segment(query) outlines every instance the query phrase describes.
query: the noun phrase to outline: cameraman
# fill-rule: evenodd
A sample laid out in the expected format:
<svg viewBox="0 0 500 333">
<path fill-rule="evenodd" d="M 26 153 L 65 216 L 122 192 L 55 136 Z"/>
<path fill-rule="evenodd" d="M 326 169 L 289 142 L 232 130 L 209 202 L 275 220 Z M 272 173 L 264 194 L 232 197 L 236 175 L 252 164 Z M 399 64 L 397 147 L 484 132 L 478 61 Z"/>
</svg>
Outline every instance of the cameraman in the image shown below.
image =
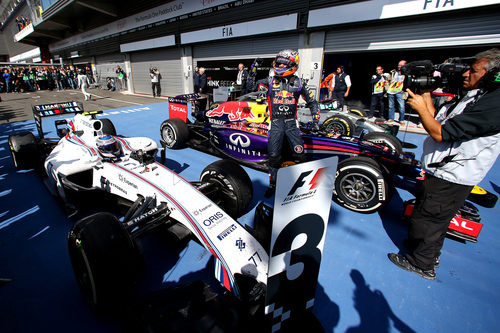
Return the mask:
<svg viewBox="0 0 500 333">
<path fill-rule="evenodd" d="M 155 67 L 154 67 L 150 69 L 150 76 L 152 87 L 152 91 L 153 97 L 160 97 L 161 95 L 161 85 L 160 83 L 161 75 L 157 68 Z"/>
<path fill-rule="evenodd" d="M 500 152 L 500 76 L 500 49 L 492 49 L 477 54 L 471 68 L 463 74 L 464 80 L 463 87 L 468 93 L 457 103 L 442 107 L 436 116 L 430 92 L 426 92 L 421 95 L 416 94 L 408 89 L 409 97 L 408 103 L 419 115 L 425 129 L 430 136 L 424 141 L 422 163 L 426 176 L 419 192 L 410 222 L 408 239 L 405 243 L 408 253 L 404 255 L 390 253 L 389 258 L 393 263 L 401 268 L 419 275 L 427 279 L 436 279 L 435 269 L 439 262 L 440 253 L 449 224 L 470 193 L 474 185 L 481 181 L 495 162 Z"/>
</svg>

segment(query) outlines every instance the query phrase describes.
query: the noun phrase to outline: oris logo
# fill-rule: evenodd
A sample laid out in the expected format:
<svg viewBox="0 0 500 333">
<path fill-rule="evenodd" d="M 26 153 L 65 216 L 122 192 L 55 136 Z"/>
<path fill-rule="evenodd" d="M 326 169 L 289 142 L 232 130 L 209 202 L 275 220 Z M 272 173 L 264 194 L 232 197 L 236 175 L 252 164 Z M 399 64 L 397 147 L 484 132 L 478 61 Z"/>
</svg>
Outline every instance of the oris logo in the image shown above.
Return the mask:
<svg viewBox="0 0 500 333">
<path fill-rule="evenodd" d="M 232 144 L 236 146 L 240 146 L 241 147 L 246 148 L 250 146 L 251 141 L 249 137 L 243 134 L 239 133 L 232 133 L 229 138 Z"/>
<path fill-rule="evenodd" d="M 204 220 L 203 223 L 205 226 L 209 227 L 213 224 L 215 223 L 224 216 L 222 212 L 218 212 Z"/>
</svg>

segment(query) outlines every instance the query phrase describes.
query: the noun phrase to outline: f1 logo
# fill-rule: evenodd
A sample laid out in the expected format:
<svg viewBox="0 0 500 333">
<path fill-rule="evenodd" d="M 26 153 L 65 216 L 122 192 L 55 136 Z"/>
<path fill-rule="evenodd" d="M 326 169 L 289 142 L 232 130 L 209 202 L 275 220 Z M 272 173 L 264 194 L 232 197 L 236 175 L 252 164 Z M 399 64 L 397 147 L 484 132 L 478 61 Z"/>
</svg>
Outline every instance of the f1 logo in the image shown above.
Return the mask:
<svg viewBox="0 0 500 333">
<path fill-rule="evenodd" d="M 313 170 L 309 170 L 302 173 L 300 175 L 288 194 L 287 196 L 291 196 L 292 195 L 300 188 L 304 186 L 306 182 L 305 179 L 307 177 L 313 172 Z M 321 178 L 321 176 L 325 170 L 325 168 L 321 168 L 316 171 L 316 172 L 314 176 L 310 182 L 309 183 L 310 187 L 309 190 L 311 190 L 315 189 L 318 185 Z"/>
</svg>

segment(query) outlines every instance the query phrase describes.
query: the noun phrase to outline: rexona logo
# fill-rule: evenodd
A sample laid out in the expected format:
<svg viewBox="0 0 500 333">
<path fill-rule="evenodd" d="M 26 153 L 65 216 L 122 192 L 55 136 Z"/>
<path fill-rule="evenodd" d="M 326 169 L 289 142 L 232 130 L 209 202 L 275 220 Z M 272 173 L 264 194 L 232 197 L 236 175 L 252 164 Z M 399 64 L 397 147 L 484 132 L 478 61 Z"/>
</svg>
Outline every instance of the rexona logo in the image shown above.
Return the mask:
<svg viewBox="0 0 500 333">
<path fill-rule="evenodd" d="M 220 220 L 224 218 L 224 214 L 220 211 L 218 212 L 204 220 L 203 223 L 206 227 L 210 227 L 210 228 L 214 226 L 220 222 Z"/>
<path fill-rule="evenodd" d="M 293 202 L 311 197 L 316 193 L 316 189 L 320 182 L 326 168 L 320 168 L 313 173 L 314 170 L 305 171 L 301 173 L 285 198 L 282 204 L 287 204 Z"/>
</svg>

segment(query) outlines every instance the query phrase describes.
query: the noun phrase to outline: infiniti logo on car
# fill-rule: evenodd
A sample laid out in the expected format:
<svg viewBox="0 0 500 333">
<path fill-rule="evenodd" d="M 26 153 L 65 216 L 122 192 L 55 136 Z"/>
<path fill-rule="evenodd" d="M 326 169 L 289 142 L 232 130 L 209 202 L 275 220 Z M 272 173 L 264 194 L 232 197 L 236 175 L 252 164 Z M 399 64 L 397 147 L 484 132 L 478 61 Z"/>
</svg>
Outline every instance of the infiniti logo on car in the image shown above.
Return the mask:
<svg viewBox="0 0 500 333">
<path fill-rule="evenodd" d="M 242 147 L 244 148 L 249 147 L 251 142 L 249 137 L 243 134 L 239 133 L 232 133 L 229 138 L 232 144 L 238 146 Z"/>
</svg>

